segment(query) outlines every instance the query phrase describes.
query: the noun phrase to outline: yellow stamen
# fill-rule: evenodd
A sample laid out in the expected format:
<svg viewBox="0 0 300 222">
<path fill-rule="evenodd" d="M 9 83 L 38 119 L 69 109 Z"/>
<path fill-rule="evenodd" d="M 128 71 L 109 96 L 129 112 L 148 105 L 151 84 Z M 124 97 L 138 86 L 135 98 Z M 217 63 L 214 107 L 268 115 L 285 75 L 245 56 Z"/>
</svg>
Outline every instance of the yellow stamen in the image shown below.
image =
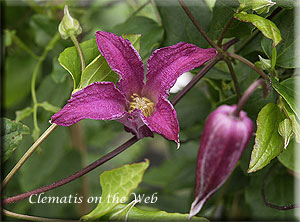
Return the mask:
<svg viewBox="0 0 300 222">
<path fill-rule="evenodd" d="M 152 113 L 154 109 L 155 104 L 152 101 L 145 97 L 141 97 L 137 94 L 135 93 L 131 96 L 132 100 L 132 101 L 129 106 L 129 113 L 131 113 L 134 109 L 138 109 L 141 110 L 145 117 L 149 117 Z"/>
</svg>

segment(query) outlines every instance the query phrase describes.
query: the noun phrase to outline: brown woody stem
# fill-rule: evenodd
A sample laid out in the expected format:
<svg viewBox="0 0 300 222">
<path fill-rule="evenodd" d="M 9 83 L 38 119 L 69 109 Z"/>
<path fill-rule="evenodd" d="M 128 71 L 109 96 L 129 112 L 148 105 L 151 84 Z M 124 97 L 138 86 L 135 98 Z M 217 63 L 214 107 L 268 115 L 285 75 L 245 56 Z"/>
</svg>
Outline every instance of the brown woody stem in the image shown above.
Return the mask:
<svg viewBox="0 0 300 222">
<path fill-rule="evenodd" d="M 229 53 L 228 51 L 227 55 L 231 57 L 238 60 L 247 65 L 254 70 L 259 74 L 265 79 L 267 79 L 267 75 L 260 69 L 256 66 L 250 61 L 245 58 L 234 53 Z"/>
<path fill-rule="evenodd" d="M 239 84 L 237 78 L 237 77 L 234 70 L 231 62 L 228 58 L 224 58 L 225 61 L 227 65 L 233 81 L 234 85 L 238 100 L 240 100 L 241 96 L 241 94 Z"/>
<path fill-rule="evenodd" d="M 101 165 L 114 157 L 124 151 L 139 140 L 134 136 L 126 142 L 121 145 L 117 148 L 91 164 L 81 170 L 70 176 L 46 186 L 27 192 L 13 197 L 10 197 L 5 199 L 4 198 L 2 203 L 3 205 L 12 203 L 29 197 L 32 195 L 42 193 L 56 188 L 66 184 L 74 180 L 79 178 L 84 175 Z"/>
<path fill-rule="evenodd" d="M 213 42 L 202 28 L 190 11 L 186 5 L 183 0 L 178 0 L 179 3 L 183 9 L 195 26 L 198 30 L 211 46 L 215 48 L 218 52 L 220 52 L 222 51 L 220 47 L 215 43 Z"/>
</svg>

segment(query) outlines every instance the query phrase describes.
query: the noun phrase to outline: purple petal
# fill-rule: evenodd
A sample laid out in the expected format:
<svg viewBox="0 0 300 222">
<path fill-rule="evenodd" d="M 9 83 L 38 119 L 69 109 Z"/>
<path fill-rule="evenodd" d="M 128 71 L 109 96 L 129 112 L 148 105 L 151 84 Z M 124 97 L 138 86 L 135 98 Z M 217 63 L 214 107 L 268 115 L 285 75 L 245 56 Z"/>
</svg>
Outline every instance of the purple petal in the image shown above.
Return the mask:
<svg viewBox="0 0 300 222">
<path fill-rule="evenodd" d="M 235 109 L 236 105 L 232 106 L 223 105 L 221 106 L 209 115 L 206 121 L 201 140 L 197 158 L 196 180 L 195 199 L 191 206 L 190 217 L 192 217 L 200 211 L 204 203 L 216 192 L 219 187 L 223 185 L 234 169 L 249 141 L 253 132 L 253 122 L 247 117 L 246 113 L 242 111 L 239 118 L 233 116 L 232 113 Z"/>
<path fill-rule="evenodd" d="M 138 53 L 131 44 L 129 40 L 123 38 L 116 35 L 112 33 L 101 31 L 96 31 L 96 40 L 98 48 L 109 64 L 113 71 L 114 71 L 120 75 L 120 79 L 117 84 L 120 90 L 124 92 L 128 99 L 130 99 L 130 96 L 134 93 L 141 94 L 141 91 L 144 85 L 144 66 Z"/>
<path fill-rule="evenodd" d="M 177 44 L 172 46 L 159 49 L 154 52 L 148 61 L 148 72 L 146 78 L 147 79 L 144 91 L 144 95 L 152 95 L 152 99 L 156 100 L 158 95 L 162 95 L 165 96 L 169 94 L 169 90 L 175 83 L 178 77 L 185 72 L 189 71 L 195 68 L 200 66 L 207 61 L 215 57 L 216 55 L 216 50 L 212 48 L 207 49 L 203 49 L 191 44 L 181 42 Z"/>
<path fill-rule="evenodd" d="M 69 126 L 83 119 L 109 120 L 121 118 L 122 116 L 126 114 L 126 100 L 124 95 L 117 89 L 113 83 L 109 82 L 95 82 L 81 90 L 72 95 L 72 97 L 64 107 L 59 112 L 52 116 L 51 121 L 53 123 L 64 126 Z"/>
<path fill-rule="evenodd" d="M 144 137 L 152 137 L 154 136 L 153 133 L 148 127 L 145 123 L 145 118 L 141 111 L 137 109 L 135 109 L 131 114 L 127 113 L 120 119 L 116 120 L 123 124 L 125 128 L 125 130 L 132 133 L 140 139 Z"/>
<path fill-rule="evenodd" d="M 158 102 L 155 107 L 154 111 L 151 116 L 147 117 L 146 117 L 145 121 L 149 128 L 153 131 L 157 132 L 157 133 L 162 135 L 166 138 L 170 140 L 174 140 L 175 142 L 179 144 L 179 125 L 176 112 L 173 106 L 166 98 L 162 97 L 158 98 Z"/>
</svg>

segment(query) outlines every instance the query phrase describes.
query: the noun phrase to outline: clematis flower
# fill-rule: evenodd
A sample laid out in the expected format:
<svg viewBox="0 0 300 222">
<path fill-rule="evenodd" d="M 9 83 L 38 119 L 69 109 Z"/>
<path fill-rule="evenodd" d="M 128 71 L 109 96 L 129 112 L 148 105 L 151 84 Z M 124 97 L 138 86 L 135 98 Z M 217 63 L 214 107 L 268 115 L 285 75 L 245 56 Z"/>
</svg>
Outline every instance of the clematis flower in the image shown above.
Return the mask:
<svg viewBox="0 0 300 222">
<path fill-rule="evenodd" d="M 177 78 L 183 73 L 200 66 L 207 61 L 215 57 L 216 53 L 215 48 L 203 49 L 191 44 L 181 42 L 175 45 L 156 50 L 148 60 L 148 68 L 146 76 L 146 82 L 144 82 L 144 65 L 138 53 L 128 40 L 111 33 L 99 31 L 96 34 L 96 41 L 100 52 L 105 58 L 113 71 L 119 74 L 119 80 L 116 87 L 114 83 L 110 82 L 96 82 L 73 94 L 72 97 L 64 107 L 59 112 L 52 116 L 52 122 L 59 125 L 65 126 L 69 126 L 83 119 L 110 120 L 116 120 L 122 123 L 127 131 L 131 132 L 139 138 L 150 136 L 153 137 L 153 132 L 160 134 L 169 140 L 173 140 L 179 144 L 179 126 L 176 112 L 172 104 L 168 100 L 169 90 L 175 83 Z"/>
</svg>

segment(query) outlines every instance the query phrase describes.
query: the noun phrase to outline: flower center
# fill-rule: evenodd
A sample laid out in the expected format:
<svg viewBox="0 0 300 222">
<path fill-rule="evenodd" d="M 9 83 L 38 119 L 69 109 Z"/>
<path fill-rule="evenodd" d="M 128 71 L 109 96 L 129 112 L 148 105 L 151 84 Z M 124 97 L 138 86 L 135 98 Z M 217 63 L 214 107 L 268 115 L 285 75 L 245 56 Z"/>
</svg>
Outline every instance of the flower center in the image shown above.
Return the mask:
<svg viewBox="0 0 300 222">
<path fill-rule="evenodd" d="M 135 93 L 130 97 L 132 98 L 132 102 L 130 102 L 129 111 L 130 114 L 134 109 L 138 109 L 141 110 L 145 117 L 149 117 L 152 113 L 154 109 L 155 104 L 152 101 L 145 97 L 141 97 L 137 94 Z"/>
</svg>

